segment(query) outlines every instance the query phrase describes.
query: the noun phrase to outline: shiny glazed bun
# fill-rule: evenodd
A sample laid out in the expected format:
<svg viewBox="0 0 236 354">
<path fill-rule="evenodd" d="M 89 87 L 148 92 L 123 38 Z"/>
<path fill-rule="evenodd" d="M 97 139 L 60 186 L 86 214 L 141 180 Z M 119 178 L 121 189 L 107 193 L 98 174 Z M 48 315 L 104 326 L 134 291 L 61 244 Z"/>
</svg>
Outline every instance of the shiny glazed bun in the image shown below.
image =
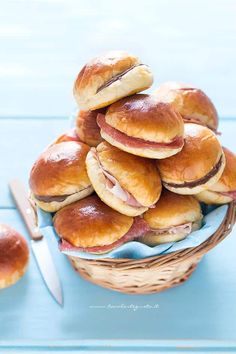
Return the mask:
<svg viewBox="0 0 236 354">
<path fill-rule="evenodd" d="M 120 150 L 106 142 L 104 142 L 98 145 L 97 149 L 91 149 L 87 156 L 86 161 L 87 171 L 92 184 L 96 192 L 105 203 L 114 209 L 125 215 L 134 216 L 140 215 L 151 206 L 156 203 L 160 196 L 161 190 L 161 182 L 159 174 L 154 161 L 132 155 Z"/>
<path fill-rule="evenodd" d="M 120 239 L 130 228 L 133 222 L 133 218 L 121 214 L 115 211 L 105 204 L 95 195 L 93 195 L 70 205 L 65 207 L 56 213 L 54 217 L 54 226 L 59 236 L 73 245 L 73 246 L 86 248 L 91 247 L 108 245 Z"/>
<path fill-rule="evenodd" d="M 202 91 L 190 85 L 174 82 L 168 82 L 161 85 L 154 93 L 159 101 L 170 103 L 176 111 L 180 113 L 185 121 L 195 123 L 202 124 L 215 131 L 217 130 L 218 124 L 218 115 L 216 110 L 212 102 L 206 94 Z"/>
<path fill-rule="evenodd" d="M 89 147 L 83 143 L 71 141 L 72 142 L 64 142 L 50 146 L 47 150 L 43 152 L 33 166 L 30 175 L 29 183 L 33 198 L 38 206 L 44 210 L 47 211 L 53 212 L 70 203 L 85 197 L 93 192 L 93 190 L 87 174 L 85 163 L 86 156 L 89 150 Z"/>
<path fill-rule="evenodd" d="M 150 209 L 144 213 L 144 219 L 150 227 L 151 231 L 147 232 L 145 236 L 142 237 L 142 242 L 151 246 L 154 246 L 161 243 L 172 242 L 178 241 L 184 238 L 192 231 L 199 229 L 201 225 L 202 215 L 199 202 L 192 196 L 184 196 L 173 193 L 167 190 L 163 190 L 160 198 L 155 207 L 156 208 Z"/>
<path fill-rule="evenodd" d="M 16 231 L 7 225 L 0 224 L 0 289 L 13 285 L 15 283 L 23 276 L 27 269 L 29 258 L 29 251 L 27 243 L 25 239 Z"/>
<path fill-rule="evenodd" d="M 108 109 L 105 115 L 98 115 L 97 122 L 101 129 L 101 134 L 103 138 L 111 144 L 123 150 L 132 154 L 149 158 L 156 158 L 161 159 L 175 154 L 181 150 L 183 146 L 183 132 L 184 130 L 183 121 L 179 113 L 176 113 L 169 104 L 162 103 L 158 103 L 155 97 L 150 95 L 138 94 L 123 99 L 111 105 Z"/>
<path fill-rule="evenodd" d="M 78 137 L 79 135 L 80 140 L 90 146 L 95 147 L 103 140 L 100 134 L 100 129 L 97 123 L 96 118 L 97 120 L 97 115 L 100 113 L 104 114 L 107 111 L 104 109 L 99 109 L 101 110 L 87 111 L 79 111 L 76 118 L 76 130 Z"/>
<path fill-rule="evenodd" d="M 208 204 L 223 204 L 228 203 L 236 199 L 236 155 L 225 147 L 222 148 L 224 152 L 226 161 L 225 167 L 223 173 L 218 181 L 213 185 L 209 187 L 209 189 L 198 194 L 196 196 L 199 200 Z"/>
<path fill-rule="evenodd" d="M 137 57 L 122 51 L 114 51 L 98 56 L 86 64 L 78 75 L 74 85 L 74 96 L 80 108 L 85 111 L 98 109 L 99 108 L 105 107 L 118 100 L 129 95 L 142 91 L 152 86 L 153 78 L 148 66 L 141 63 Z"/>
<path fill-rule="evenodd" d="M 68 247 L 68 242 L 71 247 L 76 247 L 77 249 L 93 253 L 104 253 L 117 246 L 117 242 L 125 235 L 129 232 L 134 222 L 134 218 L 123 215 L 112 209 L 101 201 L 96 195 L 93 195 L 69 205 L 58 211 L 54 217 L 54 226 L 58 235 L 63 241 L 62 246 Z"/>
<path fill-rule="evenodd" d="M 56 139 L 50 146 L 55 144 L 59 144 L 59 143 L 72 141 L 79 142 L 81 141 L 76 133 L 76 131 L 75 129 L 71 129 L 71 130 L 63 134 L 62 134 L 57 138 Z"/>
<path fill-rule="evenodd" d="M 223 172 L 225 164 L 225 157 L 220 144 L 214 133 L 209 129 L 200 125 L 190 123 L 185 125 L 185 142 L 182 151 L 176 155 L 166 159 L 157 161 L 158 166 L 164 186 L 168 189 L 179 194 L 196 194 L 207 189 L 218 181 Z"/>
</svg>

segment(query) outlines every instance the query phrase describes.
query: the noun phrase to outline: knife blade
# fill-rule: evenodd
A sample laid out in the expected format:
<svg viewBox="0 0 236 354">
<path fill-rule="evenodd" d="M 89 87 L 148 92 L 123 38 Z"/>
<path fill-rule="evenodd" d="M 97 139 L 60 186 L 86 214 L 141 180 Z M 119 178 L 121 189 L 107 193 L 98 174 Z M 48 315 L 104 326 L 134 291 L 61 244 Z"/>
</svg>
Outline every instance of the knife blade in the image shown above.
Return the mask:
<svg viewBox="0 0 236 354">
<path fill-rule="evenodd" d="M 35 217 L 35 213 L 30 203 L 23 185 L 19 180 L 15 179 L 9 183 L 9 186 L 17 207 L 26 225 L 30 235 L 31 239 L 31 247 L 37 263 L 39 269 L 43 279 L 49 291 L 56 301 L 63 307 L 63 295 L 60 280 L 51 254 L 45 237 L 41 233 L 37 225 L 37 221 Z"/>
</svg>

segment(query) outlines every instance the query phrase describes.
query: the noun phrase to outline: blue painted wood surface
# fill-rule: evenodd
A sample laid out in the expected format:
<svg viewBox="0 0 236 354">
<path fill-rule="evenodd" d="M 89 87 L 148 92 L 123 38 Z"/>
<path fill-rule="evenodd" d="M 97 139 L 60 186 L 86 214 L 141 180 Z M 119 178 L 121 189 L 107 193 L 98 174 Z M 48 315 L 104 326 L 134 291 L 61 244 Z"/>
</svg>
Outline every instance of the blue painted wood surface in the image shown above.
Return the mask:
<svg viewBox="0 0 236 354">
<path fill-rule="evenodd" d="M 99 341 L 103 340 L 114 349 L 122 341 L 126 345 L 130 339 L 133 346 L 137 345 L 137 340 L 143 341 L 139 348 L 146 348 L 151 342 L 155 346 L 161 345 L 159 340 L 166 340 L 163 345 L 165 351 L 171 351 L 167 344 L 170 340 L 177 340 L 175 350 L 178 351 L 178 346 L 187 345 L 192 339 L 194 348 L 205 340 L 211 340 L 208 344 L 208 353 L 214 346 L 223 352 L 231 342 L 231 350 L 236 348 L 236 311 L 235 301 L 236 295 L 236 264 L 235 259 L 236 229 L 231 235 L 207 255 L 189 281 L 181 286 L 159 294 L 145 295 L 127 295 L 114 292 L 98 287 L 83 280 L 73 270 L 65 257 L 58 252 L 55 240 L 48 240 L 62 280 L 65 297 L 65 304 L 63 310 L 54 302 L 48 293 L 42 281 L 32 256 L 29 270 L 25 277 L 14 286 L 0 292 L 0 348 L 4 353 L 12 345 L 30 346 L 39 351 L 42 344 L 56 344 L 63 349 L 66 343 L 83 348 L 85 353 L 89 345 L 100 350 L 103 344 Z M 68 128 L 68 119 L 0 119 L 0 149 L 1 171 L 0 188 L 1 192 L 0 217 L 1 222 L 9 223 L 27 237 L 27 233 L 8 193 L 7 184 L 9 178 L 18 177 L 27 182 L 27 174 L 32 163 L 42 149 L 59 134 Z M 228 119 L 221 122 L 220 130 L 224 133 L 221 138 L 223 143 L 235 151 L 236 147 L 235 136 L 236 122 Z M 125 345 L 121 352 L 130 350 Z"/>
<path fill-rule="evenodd" d="M 167 80 L 178 80 L 195 84 L 205 90 L 214 101 L 221 116 L 235 116 L 236 109 L 235 92 L 236 70 L 236 51 L 235 0 L 121 0 L 117 3 L 113 0 L 42 0 L 38 1 L 18 0 L 1 1 L 0 22 L 0 96 L 1 100 L 0 116 L 63 116 L 69 114 L 73 106 L 72 87 L 75 77 L 85 62 L 95 55 L 108 50 L 123 49 L 138 55 L 149 65 L 154 74 L 155 80 L 154 87 Z"/>
<path fill-rule="evenodd" d="M 171 80 L 190 82 L 202 88 L 213 100 L 221 116 L 222 143 L 236 151 L 235 133 L 236 129 L 235 112 L 236 50 L 235 1 L 177 0 L 140 0 L 100 1 L 90 0 L 66 0 L 18 1 L 10 0 L 1 3 L 0 20 L 0 98 L 0 220 L 10 224 L 29 237 L 15 208 L 7 187 L 8 180 L 17 176 L 27 184 L 29 170 L 36 157 L 56 136 L 67 129 L 68 121 L 62 117 L 69 116 L 74 106 L 72 92 L 73 80 L 84 63 L 96 54 L 112 49 L 124 49 L 140 56 L 152 69 L 155 79 L 153 89 L 161 82 Z M 230 353 L 236 351 L 236 265 L 235 261 L 236 231 L 207 255 L 189 281 L 177 288 L 158 294 L 137 296 L 120 294 L 103 289 L 82 280 L 71 268 L 66 258 L 57 251 L 55 240 L 48 240 L 62 279 L 65 296 L 65 305 L 63 309 L 59 308 L 48 295 L 32 256 L 28 273 L 21 281 L 11 288 L 0 291 L 0 352 L 75 352 L 106 352 L 110 350 L 145 353 L 157 350 L 165 353 L 184 352 Z"/>
</svg>

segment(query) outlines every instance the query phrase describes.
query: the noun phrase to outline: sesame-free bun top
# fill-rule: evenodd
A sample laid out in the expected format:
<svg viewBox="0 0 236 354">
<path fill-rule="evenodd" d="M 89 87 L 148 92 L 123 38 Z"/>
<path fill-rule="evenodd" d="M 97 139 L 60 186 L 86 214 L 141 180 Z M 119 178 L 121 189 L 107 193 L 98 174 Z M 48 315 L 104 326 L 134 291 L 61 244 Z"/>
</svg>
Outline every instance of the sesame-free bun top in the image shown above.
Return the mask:
<svg viewBox="0 0 236 354">
<path fill-rule="evenodd" d="M 143 94 L 137 94 L 123 99 L 113 104 L 109 107 L 105 116 L 106 123 L 129 136 L 153 142 L 170 143 L 174 138 L 183 136 L 184 127 L 182 119 L 179 113 L 175 112 L 169 104 L 158 102 L 154 96 Z"/>
<path fill-rule="evenodd" d="M 199 221 L 202 217 L 200 205 L 198 201 L 192 196 L 185 196 L 176 194 L 169 191 L 165 189 L 163 189 L 161 196 L 159 200 L 156 204 L 155 208 L 150 209 L 144 213 L 144 219 L 148 224 L 150 228 L 155 229 L 163 229 L 184 224 L 191 222 L 193 223 Z"/>
<path fill-rule="evenodd" d="M 96 83 L 97 89 L 100 87 L 103 82 L 110 80 L 113 76 L 130 68 L 136 65 L 141 63 L 138 57 L 132 55 L 126 52 L 122 51 L 111 51 L 96 57 L 91 60 L 83 67 L 78 76 L 75 84 L 75 88 L 83 90 L 87 88 L 87 87 Z"/>
<path fill-rule="evenodd" d="M 218 115 L 215 107 L 212 102 L 206 94 L 201 90 L 190 85 L 182 83 L 172 82 L 168 82 L 159 86 L 159 87 L 154 93 L 160 101 L 170 103 L 176 111 L 177 111 L 182 115 L 183 119 L 189 120 L 196 120 L 212 129 L 216 130 L 218 126 Z"/>
<path fill-rule="evenodd" d="M 80 72 L 74 84 L 74 96 L 80 108 L 86 111 L 105 107 L 121 98 L 146 89 L 151 86 L 153 80 L 152 75 L 149 69 L 146 65 L 142 64 L 139 58 L 123 51 L 112 51 L 96 57 L 87 63 Z"/>
<path fill-rule="evenodd" d="M 225 167 L 223 173 L 218 181 L 208 189 L 211 191 L 222 192 L 227 192 L 236 191 L 236 155 L 228 149 L 224 147 L 223 146 L 223 150 L 225 155 L 226 162 Z"/>
<path fill-rule="evenodd" d="M 73 246 L 86 248 L 98 246 L 105 246 L 114 243 L 127 233 L 131 227 L 134 219 L 131 217 L 123 215 L 112 209 L 101 201 L 95 194 L 86 198 L 71 204 L 58 211 L 54 217 L 54 226 L 59 237 L 71 243 Z"/>
<path fill-rule="evenodd" d="M 0 289 L 13 285 L 17 281 L 22 277 L 25 272 L 27 268 L 29 257 L 29 251 L 27 243 L 25 239 L 15 230 L 9 226 L 4 224 L 0 224 Z"/>
<path fill-rule="evenodd" d="M 193 181 L 198 180 L 206 176 L 218 164 L 223 155 L 223 159 L 224 161 L 223 151 L 219 142 L 215 134 L 209 128 L 196 124 L 189 123 L 185 125 L 185 132 L 184 139 L 185 141 L 183 149 L 177 154 L 166 159 L 160 160 L 157 163 L 163 182 L 180 184 Z"/>
<path fill-rule="evenodd" d="M 87 111 L 79 111 L 76 118 L 76 130 L 78 137 L 79 135 L 80 140 L 92 147 L 94 147 L 98 145 L 98 144 L 102 142 L 102 138 L 100 134 L 100 129 L 97 123 L 96 119 L 98 114 L 101 113 L 105 114 L 105 109 L 99 109 L 101 110 Z"/>
<path fill-rule="evenodd" d="M 56 138 L 50 146 L 55 144 L 59 144 L 59 143 L 72 141 L 79 142 L 81 141 L 76 133 L 76 129 L 74 128 L 62 134 Z"/>
<path fill-rule="evenodd" d="M 89 148 L 85 143 L 71 141 L 72 142 L 64 142 L 57 144 L 51 146 L 41 154 L 33 166 L 30 174 L 30 178 L 29 182 L 31 190 L 35 196 L 52 196 L 69 195 L 80 191 L 90 186 L 91 186 L 86 170 L 85 161 Z"/>
<path fill-rule="evenodd" d="M 100 161 L 104 169 L 117 179 L 121 186 L 123 188 L 129 192 L 138 202 L 144 206 L 149 206 L 155 203 L 159 199 L 161 191 L 161 182 L 158 170 L 154 162 L 154 161 L 127 153 L 113 146 L 106 142 L 100 143 L 97 148 L 97 153 Z"/>
</svg>

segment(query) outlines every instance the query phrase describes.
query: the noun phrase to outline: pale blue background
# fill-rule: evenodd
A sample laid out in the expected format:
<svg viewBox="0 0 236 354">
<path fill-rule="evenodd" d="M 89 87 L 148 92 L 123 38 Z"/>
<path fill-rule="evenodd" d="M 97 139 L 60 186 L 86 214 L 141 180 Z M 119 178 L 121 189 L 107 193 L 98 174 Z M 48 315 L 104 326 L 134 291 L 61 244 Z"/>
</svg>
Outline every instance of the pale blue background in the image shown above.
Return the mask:
<svg viewBox="0 0 236 354">
<path fill-rule="evenodd" d="M 148 0 L 144 1 L 114 0 L 68 0 L 11 1 L 5 0 L 0 2 L 0 220 L 10 224 L 29 238 L 9 194 L 7 185 L 10 178 L 19 177 L 26 185 L 31 164 L 45 146 L 68 127 L 67 117 L 74 108 L 72 93 L 73 81 L 78 71 L 85 61 L 96 54 L 111 49 L 126 49 L 142 57 L 144 62 L 150 65 L 155 75 L 155 86 L 166 80 L 180 80 L 193 83 L 205 90 L 214 101 L 222 119 L 220 129 L 223 133 L 221 141 L 235 152 L 236 110 L 235 92 L 236 72 L 236 19 L 236 2 L 228 0 L 217 1 L 195 0 Z M 66 258 L 59 253 L 53 240 L 48 241 L 62 280 L 66 304 L 62 310 L 49 295 L 42 281 L 32 256 L 28 274 L 13 287 L 0 291 L 0 352 L 6 353 L 21 348 L 23 352 L 39 351 L 46 348 L 85 352 L 89 349 L 99 350 L 105 343 L 107 352 L 120 345 L 123 353 L 135 347 L 142 353 L 157 347 L 166 352 L 182 351 L 182 347 L 188 347 L 190 352 L 234 352 L 236 347 L 236 264 L 235 259 L 236 231 L 206 256 L 189 281 L 181 286 L 159 294 L 134 296 L 116 293 L 93 285 L 83 280 L 73 271 Z M 92 305 L 110 305 L 159 305 L 159 309 L 120 310 L 92 309 Z"/>
<path fill-rule="evenodd" d="M 236 1 L 231 0 L 66 0 L 2 0 L 1 4 L 0 19 L 0 116 L 64 116 L 70 114 L 74 104 L 72 96 L 72 85 L 76 75 L 85 62 L 98 53 L 112 49 L 124 49 L 139 55 L 153 70 L 155 78 L 154 87 L 165 80 L 180 80 L 194 84 L 205 90 L 214 101 L 221 116 L 234 116 L 236 111 L 235 91 L 236 71 Z"/>
</svg>

